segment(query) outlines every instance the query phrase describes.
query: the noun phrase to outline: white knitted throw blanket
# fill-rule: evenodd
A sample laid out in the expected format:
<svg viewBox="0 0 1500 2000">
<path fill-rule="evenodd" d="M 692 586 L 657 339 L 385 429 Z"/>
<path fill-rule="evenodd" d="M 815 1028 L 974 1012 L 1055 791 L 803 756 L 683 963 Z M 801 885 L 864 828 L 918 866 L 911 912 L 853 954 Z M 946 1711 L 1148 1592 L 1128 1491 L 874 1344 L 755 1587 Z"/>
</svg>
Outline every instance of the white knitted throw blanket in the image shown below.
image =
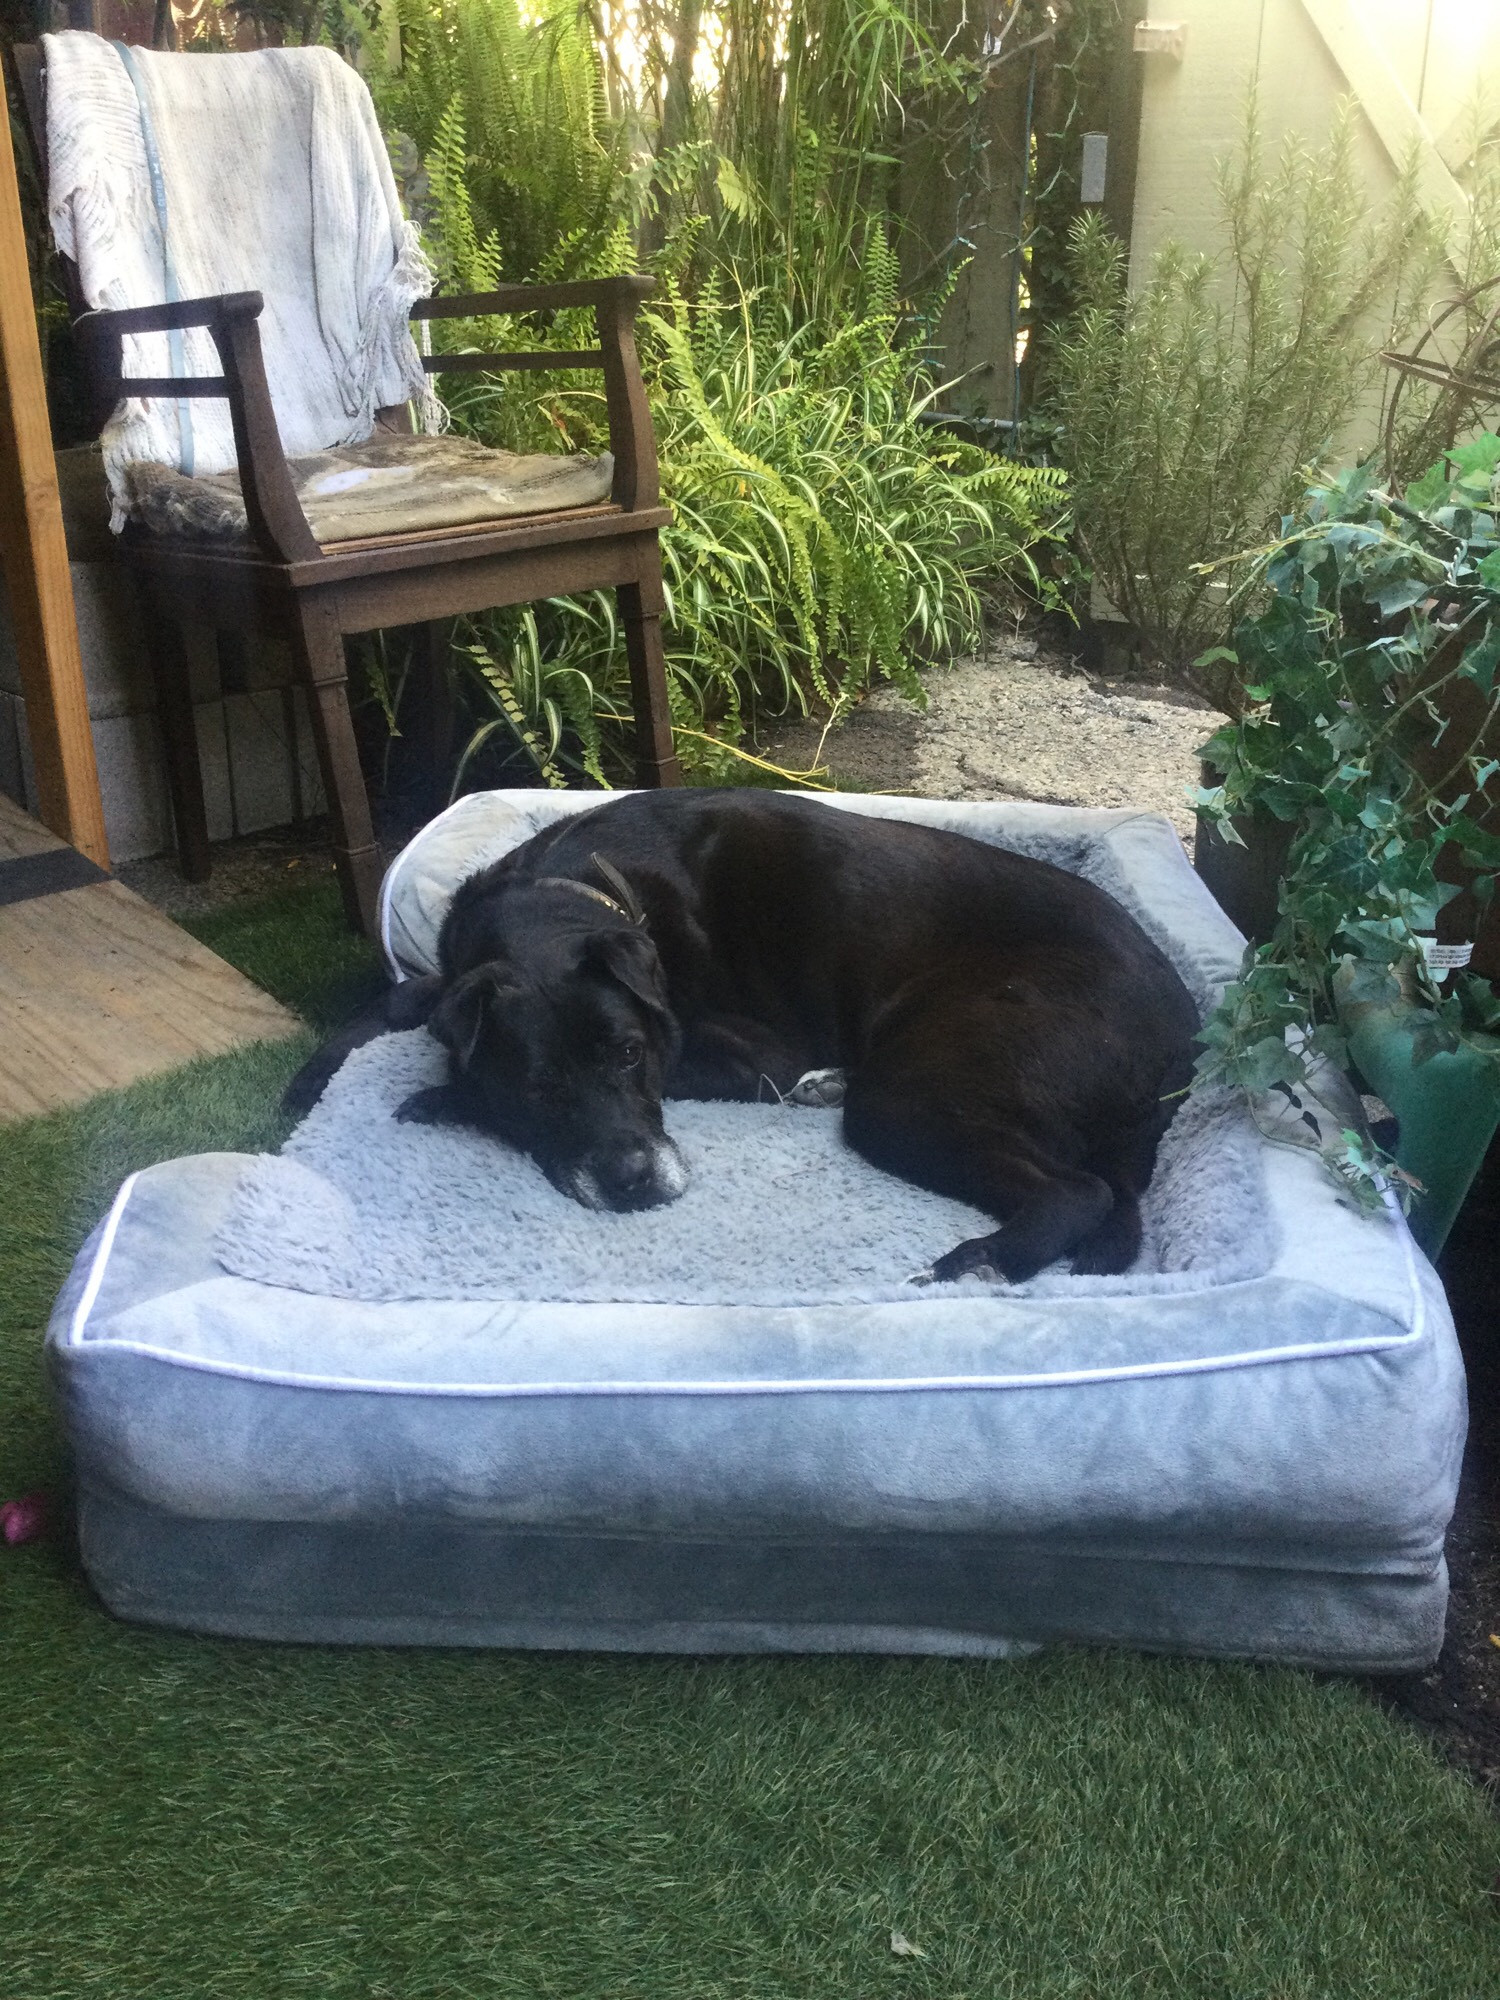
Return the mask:
<svg viewBox="0 0 1500 2000">
<path fill-rule="evenodd" d="M 369 437 L 377 409 L 413 401 L 425 430 L 443 429 L 444 413 L 424 376 L 407 317 L 411 302 L 430 293 L 435 279 L 413 226 L 404 219 L 368 89 L 336 52 L 318 47 L 207 55 L 128 50 L 88 33 L 45 36 L 50 219 L 59 251 L 76 261 L 90 308 L 123 308 L 246 290 L 265 295 L 259 326 L 271 396 L 285 453 L 300 457 Z M 122 401 L 101 438 L 117 531 L 128 515 L 122 468 L 152 460 L 191 476 L 231 471 L 237 463 L 228 404 L 218 399 Z M 206 329 L 127 338 L 125 373 L 217 375 L 222 368 Z"/>
</svg>

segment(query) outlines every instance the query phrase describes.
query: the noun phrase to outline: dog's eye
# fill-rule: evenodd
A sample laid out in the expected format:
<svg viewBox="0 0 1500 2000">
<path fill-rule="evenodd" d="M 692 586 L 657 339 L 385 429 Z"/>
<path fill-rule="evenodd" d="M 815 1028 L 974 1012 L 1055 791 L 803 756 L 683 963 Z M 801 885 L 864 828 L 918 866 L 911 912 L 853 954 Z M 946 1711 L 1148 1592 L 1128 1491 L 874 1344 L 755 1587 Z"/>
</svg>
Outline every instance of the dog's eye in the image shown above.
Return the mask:
<svg viewBox="0 0 1500 2000">
<path fill-rule="evenodd" d="M 616 1067 L 625 1070 L 633 1069 L 641 1062 L 644 1052 L 643 1045 L 640 1041 L 632 1039 L 614 1047 L 612 1054 Z"/>
</svg>

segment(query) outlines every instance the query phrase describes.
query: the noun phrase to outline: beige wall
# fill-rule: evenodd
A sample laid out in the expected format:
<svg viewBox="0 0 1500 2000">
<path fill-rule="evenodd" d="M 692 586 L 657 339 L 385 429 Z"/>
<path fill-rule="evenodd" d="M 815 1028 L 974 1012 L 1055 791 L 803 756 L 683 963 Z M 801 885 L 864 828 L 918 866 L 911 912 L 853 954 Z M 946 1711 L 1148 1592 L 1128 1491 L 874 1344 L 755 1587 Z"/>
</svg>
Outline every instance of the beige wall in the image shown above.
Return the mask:
<svg viewBox="0 0 1500 2000">
<path fill-rule="evenodd" d="M 1215 163 L 1235 149 L 1249 89 L 1255 87 L 1268 146 L 1293 131 L 1315 144 L 1325 140 L 1338 99 L 1352 93 L 1362 104 L 1356 137 L 1359 166 L 1374 202 L 1393 189 L 1397 159 L 1414 140 L 1422 151 L 1424 189 L 1433 203 L 1460 202 L 1452 170 L 1461 170 L 1470 108 L 1478 92 L 1489 115 L 1500 122 L 1500 0 L 1154 0 L 1141 17 L 1181 22 L 1186 29 L 1181 63 L 1164 54 L 1134 56 L 1143 68 L 1142 119 L 1131 258 L 1133 281 L 1168 237 L 1196 250 L 1214 250 L 1222 239 L 1213 179 Z"/>
</svg>

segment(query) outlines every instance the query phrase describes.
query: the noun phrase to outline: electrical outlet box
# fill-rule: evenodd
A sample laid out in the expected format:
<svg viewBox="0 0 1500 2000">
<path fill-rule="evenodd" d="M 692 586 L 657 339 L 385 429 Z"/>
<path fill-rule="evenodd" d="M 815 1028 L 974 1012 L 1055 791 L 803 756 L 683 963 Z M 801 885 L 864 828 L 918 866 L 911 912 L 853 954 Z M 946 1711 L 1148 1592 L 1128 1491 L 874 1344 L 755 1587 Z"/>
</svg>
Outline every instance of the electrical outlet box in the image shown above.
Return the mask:
<svg viewBox="0 0 1500 2000">
<path fill-rule="evenodd" d="M 1183 60 L 1186 28 L 1183 22 L 1145 20 L 1134 25 L 1133 50 L 1137 53 L 1165 55 L 1178 62 Z"/>
<path fill-rule="evenodd" d="M 1089 131 L 1082 136 L 1082 155 L 1080 175 L 1080 199 L 1083 204 L 1100 204 L 1105 198 L 1107 168 L 1108 134 Z"/>
</svg>

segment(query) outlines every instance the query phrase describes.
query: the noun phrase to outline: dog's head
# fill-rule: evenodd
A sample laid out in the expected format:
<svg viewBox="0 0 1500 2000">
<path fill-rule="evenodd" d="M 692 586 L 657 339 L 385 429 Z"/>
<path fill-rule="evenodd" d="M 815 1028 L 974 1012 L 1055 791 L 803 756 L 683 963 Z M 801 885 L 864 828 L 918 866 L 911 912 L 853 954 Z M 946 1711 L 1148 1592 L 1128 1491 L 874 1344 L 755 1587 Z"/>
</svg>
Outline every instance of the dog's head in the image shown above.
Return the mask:
<svg viewBox="0 0 1500 2000">
<path fill-rule="evenodd" d="M 677 1198 L 687 1183 L 678 1148 L 664 1134 L 661 1110 L 663 1079 L 677 1041 L 655 948 L 643 928 L 622 926 L 572 930 L 548 941 L 546 950 L 484 961 L 451 983 L 429 1018 L 430 1031 L 451 1050 L 454 1086 L 467 1119 L 531 1155 L 557 1188 L 588 1207 L 618 1210 L 645 1209 Z"/>
</svg>

